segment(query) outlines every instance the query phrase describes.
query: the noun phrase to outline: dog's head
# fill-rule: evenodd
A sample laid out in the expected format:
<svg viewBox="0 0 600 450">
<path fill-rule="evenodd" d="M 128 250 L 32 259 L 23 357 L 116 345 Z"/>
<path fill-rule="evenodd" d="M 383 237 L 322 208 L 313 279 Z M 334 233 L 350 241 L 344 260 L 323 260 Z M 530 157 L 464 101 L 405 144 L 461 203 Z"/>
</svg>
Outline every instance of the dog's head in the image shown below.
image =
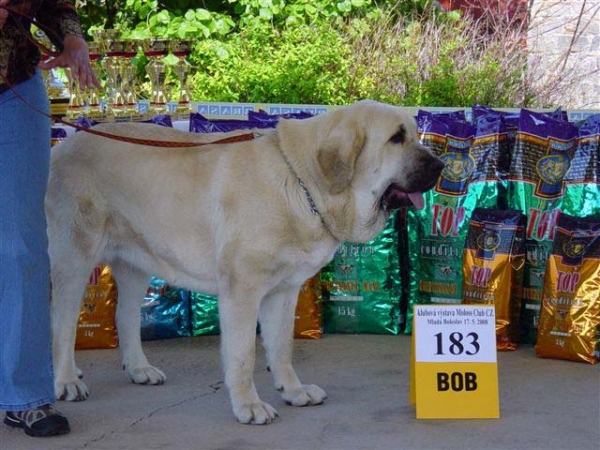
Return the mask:
<svg viewBox="0 0 600 450">
<path fill-rule="evenodd" d="M 444 165 L 431 151 L 419 143 L 415 119 L 397 107 L 373 101 L 360 101 L 353 105 L 341 108 L 308 120 L 314 123 L 303 134 L 301 145 L 305 154 L 311 154 L 314 164 L 311 169 L 324 199 L 329 199 L 331 210 L 343 210 L 345 226 L 343 240 L 357 242 L 365 242 L 374 238 L 382 229 L 392 211 L 400 207 L 413 205 L 420 210 L 424 207 L 423 193 L 435 185 Z"/>
</svg>

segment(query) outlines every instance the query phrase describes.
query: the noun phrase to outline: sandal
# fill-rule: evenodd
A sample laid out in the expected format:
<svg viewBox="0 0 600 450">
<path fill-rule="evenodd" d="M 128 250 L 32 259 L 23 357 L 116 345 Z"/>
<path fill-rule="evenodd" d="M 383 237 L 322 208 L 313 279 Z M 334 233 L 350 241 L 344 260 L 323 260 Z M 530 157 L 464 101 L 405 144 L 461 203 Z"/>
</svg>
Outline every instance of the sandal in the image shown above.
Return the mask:
<svg viewBox="0 0 600 450">
<path fill-rule="evenodd" d="M 27 435 L 37 437 L 45 437 L 65 434 L 70 432 L 69 422 L 66 417 L 56 410 L 50 405 L 44 405 L 36 408 L 23 411 L 7 412 L 4 421 L 6 425 L 17 428 L 23 428 Z"/>
</svg>

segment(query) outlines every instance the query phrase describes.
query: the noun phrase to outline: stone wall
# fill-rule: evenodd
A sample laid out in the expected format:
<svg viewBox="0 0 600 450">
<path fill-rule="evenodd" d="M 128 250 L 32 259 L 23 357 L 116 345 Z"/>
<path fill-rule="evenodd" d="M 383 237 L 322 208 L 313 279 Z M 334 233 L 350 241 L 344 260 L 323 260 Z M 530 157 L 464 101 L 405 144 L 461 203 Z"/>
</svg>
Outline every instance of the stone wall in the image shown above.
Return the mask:
<svg viewBox="0 0 600 450">
<path fill-rule="evenodd" d="M 543 93 L 545 102 L 570 109 L 600 109 L 600 0 L 532 0 L 531 5 L 527 47 L 529 52 L 529 71 L 533 82 L 537 83 L 538 91 Z"/>
</svg>

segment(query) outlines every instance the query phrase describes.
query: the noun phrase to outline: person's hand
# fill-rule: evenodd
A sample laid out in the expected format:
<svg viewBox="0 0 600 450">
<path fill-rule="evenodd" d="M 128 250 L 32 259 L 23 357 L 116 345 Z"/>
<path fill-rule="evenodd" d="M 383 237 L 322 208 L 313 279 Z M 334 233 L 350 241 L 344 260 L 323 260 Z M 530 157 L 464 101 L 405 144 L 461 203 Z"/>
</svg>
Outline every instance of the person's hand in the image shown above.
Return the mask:
<svg viewBox="0 0 600 450">
<path fill-rule="evenodd" d="M 1 7 L 8 5 L 9 1 L 10 0 L 0 0 L 0 30 L 2 29 L 7 19 L 9 14 L 7 10 Z"/>
<path fill-rule="evenodd" d="M 73 35 L 67 35 L 63 42 L 64 48 L 60 55 L 54 58 L 39 63 L 38 67 L 43 70 L 49 70 L 58 67 L 69 68 L 71 76 L 74 80 L 78 80 L 80 89 L 96 87 L 101 89 L 101 84 L 91 68 L 87 44 L 84 39 Z M 6 0 L 0 0 L 1 2 Z"/>
</svg>

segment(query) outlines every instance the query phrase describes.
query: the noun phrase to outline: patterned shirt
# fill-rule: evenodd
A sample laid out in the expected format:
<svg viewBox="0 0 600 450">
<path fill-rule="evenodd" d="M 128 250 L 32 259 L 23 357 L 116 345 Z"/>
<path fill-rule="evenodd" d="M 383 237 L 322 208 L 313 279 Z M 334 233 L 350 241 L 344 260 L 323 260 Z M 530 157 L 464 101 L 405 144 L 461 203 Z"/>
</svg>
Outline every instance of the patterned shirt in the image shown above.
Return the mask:
<svg viewBox="0 0 600 450">
<path fill-rule="evenodd" d="M 23 30 L 30 30 L 31 21 L 10 13 L 4 26 L 0 31 L 0 72 L 3 76 L 0 80 L 0 94 L 10 88 L 5 82 L 5 77 L 12 86 L 28 79 L 35 73 L 36 67 L 42 57 L 38 48 L 28 39 Z M 58 49 L 63 49 L 62 41 L 66 35 L 75 35 L 83 38 L 83 34 L 75 8 L 71 0 L 11 0 L 8 6 L 28 17 L 34 17 Z M 23 24 L 23 29 L 17 25 L 17 20 Z"/>
</svg>

